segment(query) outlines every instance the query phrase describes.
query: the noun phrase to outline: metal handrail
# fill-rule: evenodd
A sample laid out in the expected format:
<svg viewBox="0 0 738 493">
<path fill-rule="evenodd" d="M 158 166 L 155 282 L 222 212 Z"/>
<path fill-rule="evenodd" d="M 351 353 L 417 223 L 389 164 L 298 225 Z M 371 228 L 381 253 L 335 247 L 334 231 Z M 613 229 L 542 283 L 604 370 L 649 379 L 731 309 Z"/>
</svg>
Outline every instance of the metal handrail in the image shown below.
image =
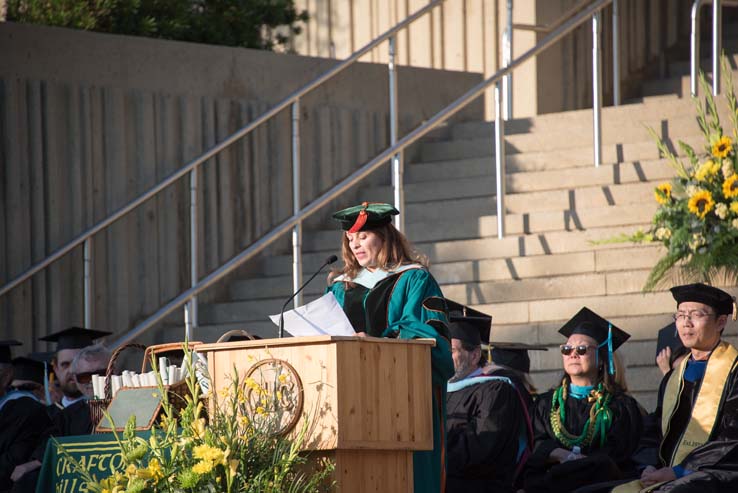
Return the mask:
<svg viewBox="0 0 738 493">
<path fill-rule="evenodd" d="M 722 7 L 738 7 L 738 1 L 716 0 L 695 0 L 691 9 L 690 57 L 690 91 L 692 96 L 698 96 L 698 73 L 700 62 L 700 17 L 702 7 L 709 3 L 713 5 L 712 28 L 712 87 L 713 95 L 716 96 L 720 94 L 720 80 L 721 76 L 720 57 L 722 50 Z"/>
<path fill-rule="evenodd" d="M 370 161 L 337 184 L 265 235 L 220 267 L 202 279 L 198 283 L 169 302 L 133 329 L 114 342 L 114 346 L 119 346 L 134 339 L 165 317 L 216 282 L 223 278 L 240 265 L 260 252 L 288 231 L 377 169 L 393 155 L 401 152 L 444 122 L 482 94 L 491 85 L 500 81 L 503 77 L 517 68 L 530 58 L 545 50 L 610 4 L 614 0 L 596 0 L 548 35 L 533 47 L 488 78 L 476 85 L 428 120 L 403 137 L 394 145 L 387 148 Z M 498 220 L 501 212 L 497 210 Z"/>
<path fill-rule="evenodd" d="M 507 64 L 512 58 L 512 33 L 514 29 L 533 31 L 537 33 L 548 33 L 555 30 L 570 18 L 589 4 L 591 0 L 584 0 L 574 5 L 555 20 L 546 25 L 536 25 L 517 23 L 513 23 L 513 0 L 507 0 L 507 23 L 502 35 L 503 66 Z M 613 106 L 619 106 L 621 102 L 620 81 L 620 66 L 619 5 L 618 0 L 612 0 L 612 32 L 613 70 L 612 74 L 613 86 Z M 503 78 L 502 100 L 504 105 L 502 118 L 506 121 L 512 118 L 512 85 L 511 74 Z M 601 67 L 593 67 L 593 90 L 598 94 L 594 97 L 593 106 L 598 114 L 597 104 L 601 105 L 601 85 L 597 78 L 601 77 Z M 599 38 L 601 27 L 601 19 L 596 19 L 592 28 L 598 31 L 593 33 L 597 51 L 599 52 Z M 595 156 L 595 165 L 599 166 L 601 159 L 601 152 L 596 143 Z M 598 62 L 600 56 L 593 56 L 593 62 Z M 595 128 L 595 142 L 599 132 Z M 595 114 L 596 119 L 600 118 Z"/>
<path fill-rule="evenodd" d="M 85 323 L 89 328 L 91 321 L 91 284 L 93 276 L 88 274 L 92 260 L 92 249 L 91 238 L 144 203 L 149 200 L 187 174 L 191 172 L 191 218 L 192 224 L 191 233 L 192 257 L 191 261 L 192 287 L 197 285 L 196 243 L 197 223 L 196 201 L 197 191 L 197 171 L 200 165 L 217 155 L 289 106 L 293 106 L 293 123 L 294 119 L 295 104 L 306 94 L 343 71 L 371 50 L 439 5 L 446 0 L 431 0 L 428 4 L 369 42 L 346 59 L 294 92 L 270 109 L 248 124 L 185 165 L 145 192 L 82 233 L 30 268 L 0 288 L 0 296 L 4 295 L 39 272 L 69 253 L 81 244 L 85 245 L 85 281 L 84 285 L 85 299 Z M 196 303 L 192 304 L 190 318 L 196 325 L 197 317 Z M 390 107 L 390 113 L 394 115 L 397 107 Z M 295 192 L 295 198 L 299 200 L 299 193 Z M 301 233 L 293 235 L 299 240 Z M 396 204 L 401 210 L 403 204 Z M 295 298 L 296 305 L 300 298 Z"/>
</svg>

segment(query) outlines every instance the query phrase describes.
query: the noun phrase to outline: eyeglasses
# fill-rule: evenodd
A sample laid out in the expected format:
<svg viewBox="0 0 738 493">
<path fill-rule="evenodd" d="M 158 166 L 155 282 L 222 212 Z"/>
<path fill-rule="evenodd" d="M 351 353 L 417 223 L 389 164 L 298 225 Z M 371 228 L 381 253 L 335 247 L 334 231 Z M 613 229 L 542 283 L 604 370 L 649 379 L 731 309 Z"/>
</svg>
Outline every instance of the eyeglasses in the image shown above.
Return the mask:
<svg viewBox="0 0 738 493">
<path fill-rule="evenodd" d="M 78 373 L 74 374 L 74 378 L 77 383 L 84 385 L 89 384 L 92 380 L 92 375 L 103 375 L 107 372 L 107 368 L 103 368 L 88 372 Z"/>
<path fill-rule="evenodd" d="M 691 310 L 687 312 L 678 312 L 673 315 L 673 319 L 677 322 L 684 322 L 687 318 L 691 321 L 701 321 L 714 314 L 711 312 L 706 312 L 702 310 Z"/>
<path fill-rule="evenodd" d="M 586 354 L 590 348 L 595 348 L 595 346 L 582 345 L 574 346 L 566 344 L 560 346 L 561 354 L 568 356 L 574 351 L 580 356 L 582 356 Z"/>
</svg>

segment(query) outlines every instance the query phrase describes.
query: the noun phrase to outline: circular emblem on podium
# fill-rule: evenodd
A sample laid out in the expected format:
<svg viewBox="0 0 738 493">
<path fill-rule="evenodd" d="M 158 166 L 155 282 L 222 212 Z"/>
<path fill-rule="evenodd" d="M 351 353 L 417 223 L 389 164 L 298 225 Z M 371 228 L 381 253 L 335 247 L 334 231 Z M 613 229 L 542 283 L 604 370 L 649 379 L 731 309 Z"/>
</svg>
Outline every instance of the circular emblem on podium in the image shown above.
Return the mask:
<svg viewBox="0 0 738 493">
<path fill-rule="evenodd" d="M 246 372 L 243 387 L 244 394 L 253 419 L 258 426 L 272 434 L 277 435 L 286 434 L 295 427 L 300 418 L 303 405 L 303 388 L 301 380 L 296 370 L 287 361 L 276 359 L 266 359 L 256 363 Z"/>
</svg>

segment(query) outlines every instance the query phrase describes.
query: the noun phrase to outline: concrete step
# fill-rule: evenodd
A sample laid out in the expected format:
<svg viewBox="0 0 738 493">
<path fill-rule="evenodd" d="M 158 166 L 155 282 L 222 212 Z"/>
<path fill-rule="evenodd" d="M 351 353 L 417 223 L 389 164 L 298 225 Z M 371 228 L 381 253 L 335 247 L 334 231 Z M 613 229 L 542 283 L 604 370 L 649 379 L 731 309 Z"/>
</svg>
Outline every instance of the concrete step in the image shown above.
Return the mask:
<svg viewBox="0 0 738 493">
<path fill-rule="evenodd" d="M 571 231 L 614 226 L 642 225 L 650 222 L 653 213 L 658 205 L 654 202 L 647 204 L 626 204 L 577 210 L 539 211 L 528 213 L 506 215 L 506 235 L 534 234 L 557 231 Z M 438 204 L 429 204 L 428 209 L 421 218 L 413 217 L 414 221 L 406 226 L 406 235 L 416 243 L 420 243 L 478 238 L 497 235 L 497 219 L 495 215 L 470 216 L 468 210 L 458 215 L 449 214 L 448 209 L 437 209 Z M 306 250 L 321 251 L 337 250 L 340 244 L 340 232 L 331 230 L 305 233 L 304 243 Z M 449 210 L 457 208 L 451 204 Z"/>
<path fill-rule="evenodd" d="M 508 153 L 505 160 L 508 173 L 512 173 L 557 168 L 570 168 L 580 166 L 592 165 L 594 161 L 593 147 L 591 142 L 586 145 L 538 151 Z M 493 142 L 488 139 L 472 139 L 424 143 L 421 147 L 421 160 L 425 163 L 430 162 L 489 157 L 493 155 Z M 602 163 L 622 163 L 628 161 L 654 160 L 660 157 L 655 143 L 649 139 L 636 142 L 614 143 L 602 143 Z M 679 139 L 697 149 L 704 146 L 704 139 L 696 134 Z M 666 139 L 671 148 L 678 151 L 677 141 Z"/>
<path fill-rule="evenodd" d="M 688 74 L 663 79 L 647 81 L 642 85 L 642 94 L 646 96 L 661 94 L 676 94 L 682 97 L 689 97 L 690 93 L 690 86 L 691 82 Z M 731 71 L 730 74 L 721 73 L 721 77 L 727 77 L 732 76 L 735 81 L 738 71 Z M 707 82 L 711 84 L 712 79 L 709 73 L 706 76 Z M 700 95 L 703 89 L 699 88 Z"/>
<path fill-rule="evenodd" d="M 445 291 L 459 289 L 459 286 L 467 286 L 474 292 L 486 289 L 486 281 L 505 281 L 577 274 L 610 272 L 611 276 L 624 269 L 644 269 L 652 267 L 663 253 L 663 248 L 654 245 L 596 251 L 590 251 L 498 259 L 484 259 L 439 263 L 434 263 L 431 267 L 432 274 Z M 279 276 L 263 277 L 234 281 L 230 286 L 230 299 L 235 300 L 254 299 L 289 296 L 292 289 L 292 275 Z M 316 280 L 305 288 L 305 294 L 321 294 L 326 288 L 322 278 Z M 626 265 L 622 265 L 622 259 L 626 254 L 633 260 Z M 608 286 L 619 279 L 616 275 L 609 280 Z M 488 301 L 469 301 L 473 303 L 485 303 Z M 633 278 L 641 280 L 637 275 Z"/>
<path fill-rule="evenodd" d="M 656 181 L 675 176 L 666 159 L 658 160 L 580 168 L 565 170 L 554 170 L 531 173 L 514 173 L 507 176 L 505 205 L 507 213 L 517 213 L 593 207 L 651 201 Z M 405 213 L 407 217 L 422 218 L 445 216 L 464 217 L 473 211 L 479 214 L 492 213 L 496 210 L 496 184 L 493 176 L 480 176 L 472 178 L 449 179 L 416 183 L 408 183 L 405 187 Z M 392 188 L 388 186 L 379 186 L 366 189 L 365 195 L 376 201 L 392 201 Z"/>
<path fill-rule="evenodd" d="M 671 76 L 689 76 L 690 72 L 690 64 L 689 60 L 680 61 L 669 63 L 668 68 Z M 706 73 L 710 73 L 712 70 L 712 60 L 711 56 L 704 56 L 701 60 L 698 68 L 702 70 Z M 729 63 L 733 70 L 738 70 L 738 54 L 734 53 L 726 53 Z"/>
<path fill-rule="evenodd" d="M 673 311 L 674 301 L 669 292 L 650 292 L 646 293 L 632 293 L 602 296 L 576 296 L 563 298 L 563 292 L 556 298 L 545 300 L 535 300 L 474 305 L 476 309 L 494 315 L 497 324 L 533 324 L 541 322 L 566 320 L 583 306 L 587 306 L 604 317 L 626 317 L 634 314 L 643 315 L 657 315 Z M 738 287 L 730 287 L 725 289 L 735 296 L 738 291 Z M 531 341 L 534 339 L 526 338 Z"/>
<path fill-rule="evenodd" d="M 433 242 L 415 242 L 416 247 L 428 256 L 432 266 L 444 262 L 481 261 L 487 259 L 500 259 L 520 257 L 521 262 L 530 256 L 559 254 L 588 251 L 593 251 L 597 255 L 611 249 L 636 248 L 629 243 L 615 243 L 593 244 L 592 241 L 599 241 L 625 234 L 633 234 L 637 229 L 649 227 L 650 220 L 623 226 L 605 227 L 597 227 L 581 231 L 556 231 L 533 235 L 509 235 L 502 239 L 496 238 L 496 230 L 485 237 L 470 239 L 462 239 Z M 266 276 L 291 275 L 292 255 L 278 255 L 261 259 L 258 268 L 253 272 Z M 330 253 L 339 254 L 338 247 L 340 239 L 340 232 L 334 232 L 334 242 L 324 241 L 328 248 L 303 254 L 304 273 L 310 273 L 316 270 Z M 312 242 L 311 246 L 318 247 L 316 243 Z"/>
</svg>

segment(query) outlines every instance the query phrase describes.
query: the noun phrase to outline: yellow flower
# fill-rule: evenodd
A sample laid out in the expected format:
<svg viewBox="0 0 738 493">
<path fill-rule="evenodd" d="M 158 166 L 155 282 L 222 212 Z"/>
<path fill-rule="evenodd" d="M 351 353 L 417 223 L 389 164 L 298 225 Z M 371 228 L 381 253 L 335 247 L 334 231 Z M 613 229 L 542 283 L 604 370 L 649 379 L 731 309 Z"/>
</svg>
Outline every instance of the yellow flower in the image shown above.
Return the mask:
<svg viewBox="0 0 738 493">
<path fill-rule="evenodd" d="M 129 464 L 131 465 L 128 465 L 125 471 L 128 476 L 132 476 L 136 475 L 137 471 L 137 469 L 135 465 L 133 464 Z"/>
<path fill-rule="evenodd" d="M 722 162 L 722 173 L 724 178 L 728 178 L 733 175 L 735 174 L 733 163 L 730 159 L 724 159 Z"/>
<path fill-rule="evenodd" d="M 663 227 L 659 227 L 655 232 L 654 234 L 657 240 L 663 240 L 670 239 L 672 235 L 672 231 L 668 228 Z"/>
<path fill-rule="evenodd" d="M 706 241 L 704 237 L 701 233 L 696 233 L 692 235 L 692 238 L 689 243 L 689 246 L 692 251 L 695 252 L 701 247 L 705 245 Z"/>
<path fill-rule="evenodd" d="M 738 218 L 734 219 L 733 220 L 731 223 L 732 227 L 736 229 L 738 229 Z"/>
<path fill-rule="evenodd" d="M 700 165 L 695 174 L 695 178 L 699 181 L 707 181 L 714 177 L 720 170 L 721 166 L 719 162 L 717 163 L 711 160 L 708 160 L 701 165 Z"/>
<path fill-rule="evenodd" d="M 229 470 L 231 477 L 233 477 L 237 474 L 238 464 L 239 466 L 239 461 L 235 459 L 233 459 L 229 461 Z"/>
<path fill-rule="evenodd" d="M 668 181 L 657 186 L 654 192 L 655 198 L 658 203 L 662 205 L 668 204 L 671 200 L 672 185 Z"/>
<path fill-rule="evenodd" d="M 265 415 L 266 413 L 265 408 L 262 406 L 258 406 L 255 412 L 260 415 Z"/>
<path fill-rule="evenodd" d="M 213 467 L 214 467 L 212 463 L 208 461 L 200 461 L 192 467 L 192 471 L 197 474 L 206 474 L 212 471 Z"/>
<path fill-rule="evenodd" d="M 192 430 L 194 435 L 199 438 L 204 438 L 206 429 L 205 422 L 205 418 L 201 418 L 192 422 Z"/>
<path fill-rule="evenodd" d="M 203 461 L 208 461 L 214 464 L 218 464 L 222 463 L 225 464 L 225 455 L 224 451 L 218 448 L 208 445 L 199 445 L 194 447 L 193 452 L 194 457 Z"/>
<path fill-rule="evenodd" d="M 728 206 L 720 201 L 715 207 L 715 214 L 721 219 L 726 219 L 726 218 L 728 214 Z"/>
<path fill-rule="evenodd" d="M 279 382 L 283 384 L 286 383 L 287 379 L 287 376 L 284 374 L 280 374 L 278 378 Z"/>
<path fill-rule="evenodd" d="M 731 198 L 738 197 L 738 175 L 734 174 L 725 180 L 722 188 L 724 197 Z"/>
<path fill-rule="evenodd" d="M 163 471 L 161 465 L 158 460 L 154 457 L 149 463 L 147 470 L 151 477 L 156 481 L 164 477 Z"/>
<path fill-rule="evenodd" d="M 738 214 L 738 201 L 732 201 L 730 205 L 730 210 L 734 213 Z"/>
<path fill-rule="evenodd" d="M 690 197 L 688 204 L 688 208 L 690 212 L 702 219 L 713 209 L 715 203 L 709 191 L 705 190 L 698 190 L 695 194 Z"/>
<path fill-rule="evenodd" d="M 727 156 L 731 153 L 733 149 L 730 137 L 722 136 L 712 147 L 712 155 L 717 158 L 723 158 Z"/>
</svg>

